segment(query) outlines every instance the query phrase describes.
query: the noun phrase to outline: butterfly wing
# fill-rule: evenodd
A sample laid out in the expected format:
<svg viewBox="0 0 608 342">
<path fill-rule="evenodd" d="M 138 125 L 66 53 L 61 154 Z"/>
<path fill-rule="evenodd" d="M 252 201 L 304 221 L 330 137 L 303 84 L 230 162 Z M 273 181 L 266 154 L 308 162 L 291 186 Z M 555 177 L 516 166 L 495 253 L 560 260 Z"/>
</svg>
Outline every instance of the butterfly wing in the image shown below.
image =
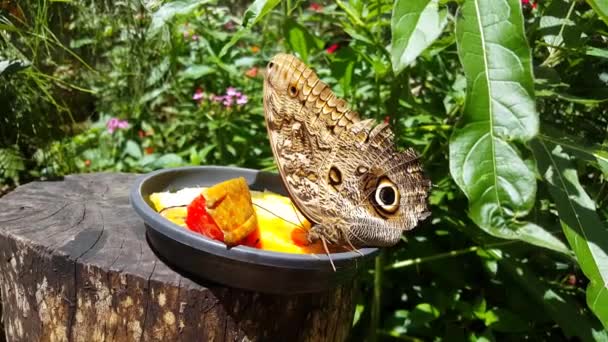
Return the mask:
<svg viewBox="0 0 608 342">
<path fill-rule="evenodd" d="M 430 184 L 424 176 L 416 155 L 412 150 L 397 152 L 394 147 L 392 133 L 386 124 L 375 125 L 372 120 L 360 120 L 357 114 L 349 109 L 345 101 L 336 97 L 326 84 L 322 82 L 312 70 L 294 56 L 280 53 L 272 59 L 268 65 L 264 83 L 264 106 L 269 138 L 281 177 L 296 206 L 310 220 L 316 223 L 331 222 L 331 226 L 322 223 L 323 230 L 317 232 L 330 240 L 352 241 L 360 245 L 390 245 L 398 242 L 403 231 L 414 227 L 418 221 L 427 216 L 426 198 Z"/>
</svg>

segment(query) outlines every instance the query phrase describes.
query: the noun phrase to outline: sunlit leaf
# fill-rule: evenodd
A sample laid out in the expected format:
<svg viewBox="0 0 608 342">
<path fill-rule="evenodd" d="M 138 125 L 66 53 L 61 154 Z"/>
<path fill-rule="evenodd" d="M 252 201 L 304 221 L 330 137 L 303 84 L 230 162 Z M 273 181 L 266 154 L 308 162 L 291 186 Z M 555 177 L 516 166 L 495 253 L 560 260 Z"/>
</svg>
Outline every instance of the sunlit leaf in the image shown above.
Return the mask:
<svg viewBox="0 0 608 342">
<path fill-rule="evenodd" d="M 124 154 L 131 156 L 134 158 L 139 159 L 141 158 L 143 154 L 140 147 L 137 143 L 132 140 L 128 140 L 126 143 L 125 147 Z"/>
<path fill-rule="evenodd" d="M 536 191 L 536 181 L 534 172 L 512 141 L 526 142 L 537 134 L 539 124 L 534 101 L 534 84 L 531 70 L 530 53 L 524 32 L 522 12 L 518 0 L 466 0 L 457 17 L 457 39 L 459 54 L 467 80 L 467 93 L 464 116 L 461 127 L 455 130 L 450 142 L 450 171 L 453 178 L 469 199 L 470 216 L 477 225 L 489 234 L 502 238 L 517 239 L 568 254 L 568 248 L 558 239 L 538 225 L 521 221 L 533 208 Z"/>
<path fill-rule="evenodd" d="M 261 20 L 280 3 L 280 0 L 255 0 L 253 4 L 248 7 L 244 14 L 243 22 L 243 26 L 248 27 L 253 26 Z"/>
<path fill-rule="evenodd" d="M 419 54 L 436 40 L 442 32 L 447 22 L 447 11 L 444 9 L 439 10 L 438 0 L 397 0 L 394 5 L 392 14 L 391 27 L 392 38 L 391 45 L 391 51 L 393 70 L 396 75 L 417 58 Z"/>
<path fill-rule="evenodd" d="M 161 156 L 153 162 L 151 164 L 153 168 L 167 168 L 172 167 L 183 166 L 184 164 L 184 160 L 179 155 L 171 153 L 169 153 Z"/>
<path fill-rule="evenodd" d="M 289 18 L 284 21 L 283 30 L 286 41 L 290 48 L 297 53 L 302 60 L 307 63 L 309 53 L 313 53 L 323 47 L 323 41 L 315 37 L 309 33 L 306 27 Z"/>
<path fill-rule="evenodd" d="M 190 66 L 186 68 L 182 73 L 181 71 L 181 76 L 188 79 L 197 79 L 212 73 L 216 70 L 215 69 L 209 66 L 205 65 L 190 65 Z"/>
<path fill-rule="evenodd" d="M 606 178 L 608 178 L 608 149 L 601 146 L 586 146 L 573 137 L 549 125 L 545 124 L 543 127 L 543 133 L 538 136 L 541 141 L 551 145 L 558 144 L 567 152 L 580 159 L 580 160 L 584 160 L 597 163 L 598 168 L 602 171 Z"/>
<path fill-rule="evenodd" d="M 608 25 L 608 2 L 605 0 L 587 0 L 587 2 L 594 10 L 603 21 Z"/>
<path fill-rule="evenodd" d="M 580 44 L 580 38 L 581 32 L 572 18 L 573 14 L 570 10 L 570 4 L 564 0 L 553 0 L 539 21 L 539 31 L 543 39 L 548 45 L 548 51 L 552 54 L 560 50 L 556 49 L 563 45 L 570 47 L 570 46 Z"/>
<path fill-rule="evenodd" d="M 575 253 L 582 271 L 590 281 L 587 290 L 587 304 L 608 330 L 608 229 L 596 212 L 596 204 L 585 191 L 579 181 L 577 171 L 571 164 L 571 159 L 563 150 L 561 146 L 539 140 L 535 140 L 531 145 L 538 162 L 539 170 L 546 181 L 551 195 L 556 205 L 562 227 L 570 245 Z"/>
<path fill-rule="evenodd" d="M 165 76 L 169 69 L 171 64 L 168 56 L 163 59 L 161 63 L 158 64 L 158 66 L 151 70 L 150 74 L 146 81 L 146 85 L 148 86 L 152 86 L 153 85 L 159 81 Z"/>
<path fill-rule="evenodd" d="M 209 2 L 208 0 L 191 0 L 189 1 L 175 1 L 169 2 L 160 7 L 157 11 L 152 14 L 151 21 L 148 31 L 148 36 L 153 36 L 160 32 L 161 29 L 176 16 L 189 14 L 200 5 Z"/>
</svg>

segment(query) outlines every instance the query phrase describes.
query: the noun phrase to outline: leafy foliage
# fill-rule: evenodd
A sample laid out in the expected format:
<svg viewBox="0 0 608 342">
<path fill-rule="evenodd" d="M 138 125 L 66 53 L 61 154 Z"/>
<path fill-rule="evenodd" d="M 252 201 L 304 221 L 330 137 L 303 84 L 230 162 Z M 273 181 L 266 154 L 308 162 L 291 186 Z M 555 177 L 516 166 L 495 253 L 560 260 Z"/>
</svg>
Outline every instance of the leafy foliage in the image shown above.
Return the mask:
<svg viewBox="0 0 608 342">
<path fill-rule="evenodd" d="M 82 2 L 37 2 L 15 7 L 0 6 L 0 35 L 5 48 L 0 54 L 0 103 L 9 104 L 1 117 L 0 183 L 17 184 L 27 180 L 71 173 L 109 170 L 139 172 L 181 165 L 222 164 L 274 169 L 264 126 L 261 91 L 264 65 L 274 53 L 286 51 L 301 57 L 363 116 L 389 122 L 400 146 L 417 148 L 434 185 L 430 200 L 433 217 L 408 235 L 408 240 L 384 252 L 362 276 L 352 335 L 354 341 L 365 335 L 367 340 L 608 340 L 607 302 L 608 146 L 608 61 L 606 12 L 603 1 L 545 0 L 377 1 L 343 0 L 327 3 L 263 0 L 238 2 L 229 8 L 214 0 Z"/>
</svg>

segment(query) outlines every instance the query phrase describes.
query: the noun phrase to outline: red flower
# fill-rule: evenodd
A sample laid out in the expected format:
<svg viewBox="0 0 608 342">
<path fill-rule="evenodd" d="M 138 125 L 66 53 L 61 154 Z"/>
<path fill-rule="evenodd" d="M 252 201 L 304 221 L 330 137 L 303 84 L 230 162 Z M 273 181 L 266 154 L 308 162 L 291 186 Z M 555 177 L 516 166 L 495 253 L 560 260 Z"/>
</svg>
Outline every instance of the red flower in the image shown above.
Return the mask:
<svg viewBox="0 0 608 342">
<path fill-rule="evenodd" d="M 317 3 L 311 3 L 309 9 L 316 12 L 321 12 L 323 10 L 323 6 L 321 4 Z"/>
<path fill-rule="evenodd" d="M 145 152 L 146 154 L 150 154 L 154 153 L 154 148 L 152 147 L 147 147 L 146 149 L 145 147 Z"/>
<path fill-rule="evenodd" d="M 91 165 L 91 161 L 87 159 L 87 160 L 84 161 L 85 166 L 88 167 Z"/>
<path fill-rule="evenodd" d="M 144 130 L 139 130 L 138 133 L 139 138 L 144 138 L 146 136 L 146 132 L 142 131 Z"/>
<path fill-rule="evenodd" d="M 571 286 L 577 285 L 576 284 L 577 280 L 575 275 L 574 274 L 570 274 L 569 276 L 568 274 L 567 283 Z"/>
<path fill-rule="evenodd" d="M 538 4 L 539 3 L 535 2 L 531 5 L 532 9 L 537 9 Z"/>
<path fill-rule="evenodd" d="M 339 49 L 339 45 L 337 44 L 333 44 L 327 48 L 326 51 L 327 53 L 331 54 L 335 53 L 335 51 Z"/>
<path fill-rule="evenodd" d="M 524 5 L 528 5 L 530 4 L 530 0 L 521 0 L 521 3 Z"/>
<path fill-rule="evenodd" d="M 257 67 L 253 67 L 251 68 L 245 72 L 245 74 L 247 77 L 254 78 L 257 76 L 258 72 L 258 68 Z"/>
<path fill-rule="evenodd" d="M 390 120 L 390 116 L 385 116 L 384 121 L 384 123 L 389 124 Z"/>
</svg>

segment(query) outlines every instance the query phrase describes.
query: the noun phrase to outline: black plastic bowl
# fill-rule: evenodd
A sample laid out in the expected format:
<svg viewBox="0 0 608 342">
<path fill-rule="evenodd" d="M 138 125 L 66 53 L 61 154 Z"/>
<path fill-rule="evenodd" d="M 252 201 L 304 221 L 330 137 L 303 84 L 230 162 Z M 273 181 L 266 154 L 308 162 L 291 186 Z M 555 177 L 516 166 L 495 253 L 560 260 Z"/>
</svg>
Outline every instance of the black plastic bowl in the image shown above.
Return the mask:
<svg viewBox="0 0 608 342">
<path fill-rule="evenodd" d="M 200 277 L 232 287 L 264 292 L 289 294 L 296 293 L 317 292 L 329 289 L 354 278 L 358 270 L 362 269 L 363 263 L 377 252 L 378 248 L 363 248 L 359 250 L 361 254 L 354 252 L 335 253 L 329 254 L 337 270 L 333 270 L 328 256 L 324 254 L 304 255 L 266 251 L 244 246 L 229 248 L 224 244 L 188 230 L 173 223 L 159 215 L 148 201 L 149 195 L 155 192 L 172 191 L 187 187 L 209 186 L 236 177 L 244 177 L 252 190 L 267 190 L 284 195 L 286 194 L 278 175 L 250 169 L 214 166 L 200 166 L 160 170 L 142 176 L 137 179 L 130 192 L 130 200 L 134 209 L 143 219 L 146 224 L 148 239 L 153 249 L 174 267 Z"/>
</svg>

